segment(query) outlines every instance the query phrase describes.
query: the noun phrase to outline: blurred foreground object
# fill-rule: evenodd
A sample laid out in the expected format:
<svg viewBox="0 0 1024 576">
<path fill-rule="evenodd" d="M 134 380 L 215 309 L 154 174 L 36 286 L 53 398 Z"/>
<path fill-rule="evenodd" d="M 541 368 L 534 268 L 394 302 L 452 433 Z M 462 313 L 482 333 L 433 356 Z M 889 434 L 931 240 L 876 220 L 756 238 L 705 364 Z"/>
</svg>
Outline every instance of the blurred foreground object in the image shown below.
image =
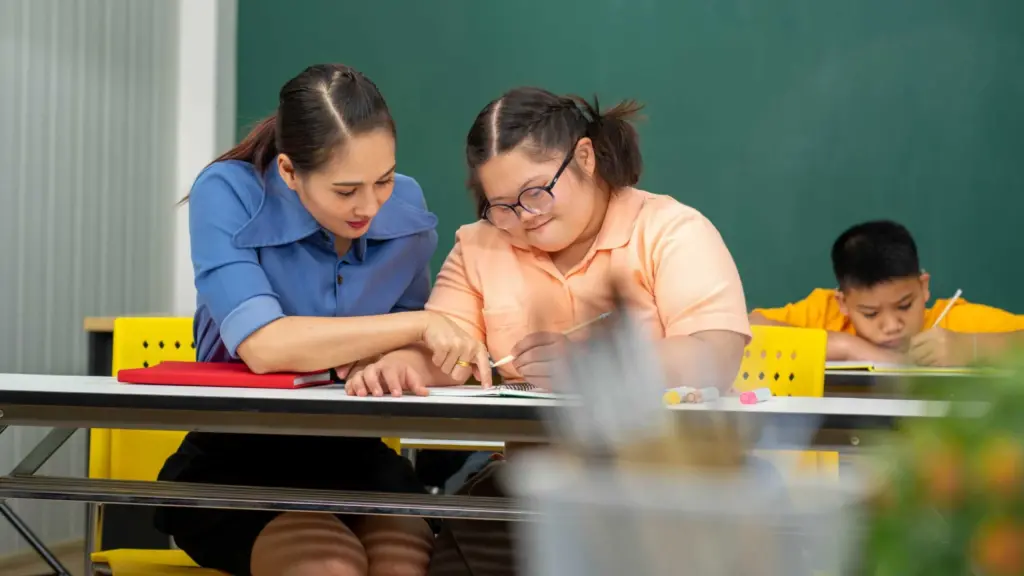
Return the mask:
<svg viewBox="0 0 1024 576">
<path fill-rule="evenodd" d="M 537 521 L 520 523 L 520 564 L 530 576 L 654 576 L 684 574 L 703 576 L 789 576 L 810 574 L 810 568 L 834 576 L 853 573 L 848 559 L 854 548 L 860 497 L 855 484 L 811 475 L 785 481 L 774 469 L 747 457 L 751 435 L 740 428 L 737 419 L 719 411 L 670 411 L 662 404 L 666 386 L 653 347 L 634 318 L 621 305 L 590 339 L 570 346 L 557 382 L 576 399 L 551 423 L 555 447 L 515 457 L 510 472 L 511 485 L 526 507 L 538 513 Z"/>
<path fill-rule="evenodd" d="M 882 456 L 869 530 L 866 574 L 909 576 L 920 575 L 938 576 L 972 574 L 995 576 L 1024 574 L 1024 350 L 1015 350 L 997 366 L 1006 370 L 1006 377 L 936 378 L 922 383 L 916 395 L 929 398 L 983 401 L 988 407 L 983 418 L 964 404 L 954 404 L 950 416 L 940 419 L 926 419 L 909 423 L 900 434 L 889 438 L 888 449 Z"/>
<path fill-rule="evenodd" d="M 664 576 L 684 574 L 699 576 L 802 576 L 814 573 L 836 576 L 856 574 L 861 493 L 854 486 L 807 475 L 781 482 L 781 478 L 761 475 L 755 467 L 745 467 L 728 476 L 670 467 L 662 469 L 596 465 L 580 466 L 557 454 L 539 452 L 521 456 L 511 468 L 511 482 L 525 507 L 540 514 L 534 521 L 519 523 L 520 565 L 529 576 Z"/>
</svg>

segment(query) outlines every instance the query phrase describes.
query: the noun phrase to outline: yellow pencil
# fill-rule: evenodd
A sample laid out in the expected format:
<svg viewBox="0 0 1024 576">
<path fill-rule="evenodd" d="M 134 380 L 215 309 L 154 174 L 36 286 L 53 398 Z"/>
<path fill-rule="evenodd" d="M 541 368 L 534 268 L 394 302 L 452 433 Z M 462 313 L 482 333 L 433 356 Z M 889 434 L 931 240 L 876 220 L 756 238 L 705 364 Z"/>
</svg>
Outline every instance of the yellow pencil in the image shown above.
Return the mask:
<svg viewBox="0 0 1024 576">
<path fill-rule="evenodd" d="M 953 306 L 962 295 L 962 290 L 958 289 L 955 293 L 953 297 L 949 300 L 946 306 L 940 315 L 934 323 L 933 328 L 938 327 L 947 314 Z"/>
</svg>

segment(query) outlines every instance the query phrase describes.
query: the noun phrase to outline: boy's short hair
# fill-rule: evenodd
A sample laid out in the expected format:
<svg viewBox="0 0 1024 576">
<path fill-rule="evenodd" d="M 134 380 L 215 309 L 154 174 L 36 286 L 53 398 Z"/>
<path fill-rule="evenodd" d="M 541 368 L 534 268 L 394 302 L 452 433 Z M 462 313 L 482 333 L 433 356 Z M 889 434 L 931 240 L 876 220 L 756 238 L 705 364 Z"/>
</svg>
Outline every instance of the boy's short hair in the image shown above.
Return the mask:
<svg viewBox="0 0 1024 576">
<path fill-rule="evenodd" d="M 917 276 L 921 273 L 916 245 L 910 233 L 903 225 L 887 220 L 861 223 L 845 231 L 834 243 L 831 254 L 834 274 L 841 290 L 847 288 L 868 288 L 893 280 Z"/>
</svg>

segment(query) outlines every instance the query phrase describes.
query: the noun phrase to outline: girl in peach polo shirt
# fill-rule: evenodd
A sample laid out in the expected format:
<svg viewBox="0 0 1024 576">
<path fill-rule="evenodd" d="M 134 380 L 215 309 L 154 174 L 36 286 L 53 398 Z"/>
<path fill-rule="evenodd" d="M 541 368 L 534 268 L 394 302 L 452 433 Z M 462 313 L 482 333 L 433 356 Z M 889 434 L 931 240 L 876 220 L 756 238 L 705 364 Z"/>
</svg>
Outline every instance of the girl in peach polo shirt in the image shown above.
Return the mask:
<svg viewBox="0 0 1024 576">
<path fill-rule="evenodd" d="M 426 308 L 444 315 L 485 344 L 492 360 L 514 355 L 516 360 L 500 369 L 505 379 L 523 379 L 548 388 L 554 361 L 567 338 L 561 333 L 612 309 L 611 278 L 624 279 L 624 300 L 648 325 L 673 385 L 729 387 L 735 377 L 750 334 L 744 294 L 736 266 L 718 231 L 702 214 L 667 195 L 657 195 L 634 188 L 641 175 L 642 163 L 637 134 L 629 120 L 640 108 L 628 101 L 605 112 L 578 98 L 559 96 L 541 89 L 519 87 L 487 105 L 477 117 L 467 137 L 468 180 L 482 219 L 457 231 L 456 242 L 436 280 Z M 386 395 L 467 380 L 473 368 L 453 353 L 447 359 L 431 358 L 422 350 L 406 349 L 388 354 L 349 379 L 347 387 L 351 394 Z"/>
</svg>

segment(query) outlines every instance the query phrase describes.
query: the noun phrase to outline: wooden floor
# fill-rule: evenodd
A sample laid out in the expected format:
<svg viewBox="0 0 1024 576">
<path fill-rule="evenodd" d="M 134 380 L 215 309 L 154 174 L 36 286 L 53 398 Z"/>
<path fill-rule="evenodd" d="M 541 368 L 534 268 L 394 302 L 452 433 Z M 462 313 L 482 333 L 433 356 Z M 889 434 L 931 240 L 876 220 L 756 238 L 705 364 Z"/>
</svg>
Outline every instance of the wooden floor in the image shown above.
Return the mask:
<svg viewBox="0 0 1024 576">
<path fill-rule="evenodd" d="M 45 562 L 30 548 L 10 555 L 0 557 L 0 575 L 7 576 L 53 576 Z M 81 540 L 52 544 L 50 550 L 73 576 L 85 576 L 84 559 L 85 543 Z"/>
</svg>

